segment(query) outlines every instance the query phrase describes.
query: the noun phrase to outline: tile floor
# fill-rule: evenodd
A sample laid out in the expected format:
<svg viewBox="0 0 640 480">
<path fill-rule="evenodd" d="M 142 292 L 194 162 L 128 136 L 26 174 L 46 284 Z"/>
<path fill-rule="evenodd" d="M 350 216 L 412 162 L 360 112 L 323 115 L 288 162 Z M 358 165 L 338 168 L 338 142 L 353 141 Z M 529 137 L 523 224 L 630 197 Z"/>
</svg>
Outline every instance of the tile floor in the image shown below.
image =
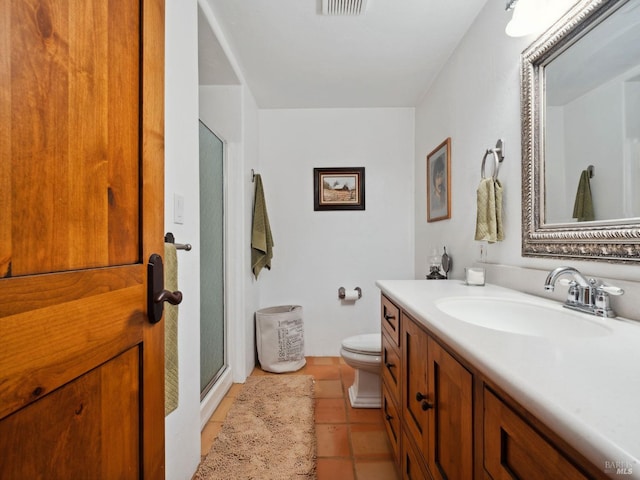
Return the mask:
<svg viewBox="0 0 640 480">
<path fill-rule="evenodd" d="M 386 434 L 380 409 L 354 409 L 350 406 L 347 389 L 353 382 L 354 370 L 343 362 L 340 357 L 307 357 L 307 365 L 301 370 L 285 375 L 305 374 L 315 376 L 315 417 L 317 441 L 317 480 L 398 480 L 398 476 L 392 459 L 391 450 Z M 226 415 L 242 385 L 234 384 L 212 416 L 202 432 L 202 440 L 201 455 L 206 455 L 222 425 Z M 256 368 L 251 375 L 273 375 Z"/>
</svg>

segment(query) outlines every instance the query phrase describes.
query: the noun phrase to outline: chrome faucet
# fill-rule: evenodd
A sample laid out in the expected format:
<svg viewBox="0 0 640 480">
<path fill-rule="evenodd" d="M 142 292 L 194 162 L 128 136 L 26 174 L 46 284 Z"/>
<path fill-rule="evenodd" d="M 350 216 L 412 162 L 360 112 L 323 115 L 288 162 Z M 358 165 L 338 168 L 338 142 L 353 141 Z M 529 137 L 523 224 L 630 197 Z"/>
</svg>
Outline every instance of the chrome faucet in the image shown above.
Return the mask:
<svg viewBox="0 0 640 480">
<path fill-rule="evenodd" d="M 592 278 L 588 280 L 575 268 L 566 266 L 562 266 L 555 269 L 549 273 L 545 281 L 544 286 L 545 290 L 550 291 L 554 291 L 555 285 L 560 277 L 566 274 L 570 274 L 574 279 L 563 283 L 569 286 L 565 307 L 582 312 L 604 317 L 615 317 L 616 315 L 610 305 L 610 295 L 621 295 L 625 292 L 620 288 L 599 283 L 596 279 Z"/>
</svg>

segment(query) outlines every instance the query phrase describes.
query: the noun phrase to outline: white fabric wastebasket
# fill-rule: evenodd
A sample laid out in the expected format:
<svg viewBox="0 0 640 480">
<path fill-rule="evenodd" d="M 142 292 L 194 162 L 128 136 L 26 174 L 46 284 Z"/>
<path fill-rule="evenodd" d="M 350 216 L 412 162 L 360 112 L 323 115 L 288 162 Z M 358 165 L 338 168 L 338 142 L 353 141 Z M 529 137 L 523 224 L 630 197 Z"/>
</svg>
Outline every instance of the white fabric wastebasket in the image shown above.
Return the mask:
<svg viewBox="0 0 640 480">
<path fill-rule="evenodd" d="M 304 332 L 302 312 L 302 307 L 295 305 L 285 305 L 261 309 L 256 312 L 256 337 L 258 356 L 261 368 L 266 371 L 277 373 L 297 371 L 307 363 L 304 356 Z"/>
</svg>

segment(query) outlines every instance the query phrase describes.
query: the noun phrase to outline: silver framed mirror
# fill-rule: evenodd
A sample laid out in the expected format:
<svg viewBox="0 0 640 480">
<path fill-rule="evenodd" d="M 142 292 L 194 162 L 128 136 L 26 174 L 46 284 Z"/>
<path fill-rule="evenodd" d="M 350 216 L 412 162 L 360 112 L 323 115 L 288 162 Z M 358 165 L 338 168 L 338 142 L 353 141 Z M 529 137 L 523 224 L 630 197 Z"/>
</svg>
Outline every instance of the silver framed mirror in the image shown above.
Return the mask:
<svg viewBox="0 0 640 480">
<path fill-rule="evenodd" d="M 521 54 L 522 189 L 522 256 L 570 258 L 614 262 L 640 262 L 640 3 L 636 0 L 580 0 L 555 24 Z"/>
</svg>

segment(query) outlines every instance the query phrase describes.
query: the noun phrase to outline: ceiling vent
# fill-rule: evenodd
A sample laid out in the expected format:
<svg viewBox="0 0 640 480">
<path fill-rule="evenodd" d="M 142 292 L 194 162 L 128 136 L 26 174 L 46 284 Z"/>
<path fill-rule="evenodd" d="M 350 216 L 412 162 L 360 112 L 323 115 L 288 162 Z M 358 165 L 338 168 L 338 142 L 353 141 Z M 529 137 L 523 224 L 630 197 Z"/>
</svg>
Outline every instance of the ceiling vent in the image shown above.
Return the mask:
<svg viewBox="0 0 640 480">
<path fill-rule="evenodd" d="M 322 15 L 360 15 L 366 10 L 367 0 L 322 0 Z"/>
</svg>

